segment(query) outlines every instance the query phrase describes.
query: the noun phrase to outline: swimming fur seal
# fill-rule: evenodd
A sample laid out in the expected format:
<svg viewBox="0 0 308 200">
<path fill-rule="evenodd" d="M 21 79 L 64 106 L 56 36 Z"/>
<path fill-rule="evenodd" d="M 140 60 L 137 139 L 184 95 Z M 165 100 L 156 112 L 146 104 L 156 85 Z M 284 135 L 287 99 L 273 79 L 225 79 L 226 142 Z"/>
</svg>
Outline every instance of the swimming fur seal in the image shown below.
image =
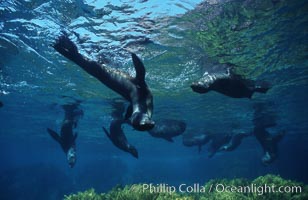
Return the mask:
<svg viewBox="0 0 308 200">
<path fill-rule="evenodd" d="M 127 139 L 122 129 L 122 125 L 125 121 L 126 120 L 118 119 L 113 119 L 110 125 L 110 134 L 108 131 L 104 126 L 103 129 L 104 131 L 108 137 L 112 142 L 115 146 L 124 151 L 129 153 L 135 157 L 136 158 L 138 158 L 138 153 L 136 148 L 128 143 Z"/>
<path fill-rule="evenodd" d="M 186 124 L 184 121 L 171 119 L 161 119 L 158 121 L 156 121 L 156 124 L 154 128 L 148 131 L 151 136 L 159 138 L 162 138 L 170 142 L 174 142 L 172 138 L 182 134 L 185 130 L 186 128 Z"/>
<path fill-rule="evenodd" d="M 59 143 L 65 153 L 66 154 L 68 163 L 71 168 L 75 165 L 76 161 L 76 144 L 75 142 L 77 137 L 77 133 L 73 133 L 73 128 L 76 128 L 78 119 L 83 114 L 82 110 L 78 109 L 78 104 L 74 104 L 72 105 L 64 105 L 61 107 L 65 110 L 65 115 L 64 119 L 62 123 L 60 135 L 51 129 L 47 127 L 47 131 L 53 139 Z"/>
<path fill-rule="evenodd" d="M 251 135 L 251 134 L 240 132 L 238 133 L 233 134 L 231 139 L 228 144 L 225 145 L 220 148 L 220 150 L 225 151 L 232 151 L 236 149 L 241 143 L 242 139 L 246 137 Z"/>
<path fill-rule="evenodd" d="M 253 133 L 258 141 L 262 147 L 264 152 L 264 154 L 262 158 L 262 162 L 265 164 L 269 164 L 271 163 L 277 158 L 278 154 L 278 142 L 284 137 L 285 133 L 285 131 L 282 131 L 276 134 L 277 135 L 271 135 L 265 128 L 259 127 L 255 127 Z"/>
<path fill-rule="evenodd" d="M 277 125 L 276 121 L 277 119 L 276 112 L 274 112 L 273 107 L 274 103 L 272 102 L 258 102 L 253 105 L 254 113 L 253 123 L 254 125 L 253 134 L 256 138 L 257 140 L 260 144 L 264 152 L 264 154 L 262 158 L 262 163 L 267 164 L 272 163 L 278 156 L 278 144 L 280 140 L 284 137 L 285 133 L 285 131 L 281 131 L 275 134 L 272 134 L 267 131 L 267 128 L 274 127 Z"/>
<path fill-rule="evenodd" d="M 130 118 L 130 122 L 135 129 L 140 131 L 149 130 L 153 128 L 155 124 L 153 120 L 151 119 L 153 110 L 153 98 L 152 94 L 145 81 L 145 68 L 142 62 L 136 55 L 137 54 L 132 53 L 132 58 L 136 73 L 136 77 L 132 77 L 128 74 L 118 70 L 109 67 L 104 64 L 100 64 L 94 61 L 90 61 L 79 53 L 76 45 L 70 40 L 66 34 L 64 34 L 58 38 L 53 46 L 55 50 L 64 56 L 78 65 L 88 73 L 100 81 L 105 85 L 122 96 L 131 103 L 127 110 L 126 117 L 127 119 Z"/>
<path fill-rule="evenodd" d="M 215 91 L 223 94 L 230 97 L 235 98 L 252 98 L 252 96 L 255 92 L 264 93 L 268 91 L 269 87 L 265 84 L 262 84 L 265 86 L 257 85 L 254 81 L 245 79 L 240 76 L 233 73 L 230 66 L 226 64 L 222 66 L 226 69 L 223 71 L 218 71 L 211 73 L 205 72 L 202 78 L 197 81 L 192 83 L 191 87 L 194 92 L 201 93 L 206 93 L 210 91 Z"/>
<path fill-rule="evenodd" d="M 214 156 L 223 145 L 229 142 L 230 142 L 231 138 L 232 138 L 231 134 L 215 134 L 214 136 L 213 134 L 212 140 L 210 146 L 208 150 L 209 152 L 208 157 L 210 158 Z"/>
<path fill-rule="evenodd" d="M 200 134 L 202 135 L 189 136 L 183 137 L 183 141 L 182 141 L 184 146 L 188 146 L 189 147 L 194 146 L 198 146 L 198 150 L 199 154 L 201 151 L 202 145 L 204 145 L 208 143 L 212 138 L 212 135 L 206 134 Z"/>
</svg>

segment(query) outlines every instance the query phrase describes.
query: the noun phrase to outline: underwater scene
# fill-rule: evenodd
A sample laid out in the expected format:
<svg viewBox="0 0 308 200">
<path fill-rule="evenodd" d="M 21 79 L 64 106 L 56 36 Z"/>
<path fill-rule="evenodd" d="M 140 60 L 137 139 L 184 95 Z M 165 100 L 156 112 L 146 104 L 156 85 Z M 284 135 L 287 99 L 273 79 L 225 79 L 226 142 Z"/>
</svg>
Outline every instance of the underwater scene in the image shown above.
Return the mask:
<svg viewBox="0 0 308 200">
<path fill-rule="evenodd" d="M 119 199 L 123 200 L 148 199 L 230 199 L 308 199 L 308 1 L 304 0 L 82 0 L 0 0 L 0 200 L 82 200 Z"/>
</svg>

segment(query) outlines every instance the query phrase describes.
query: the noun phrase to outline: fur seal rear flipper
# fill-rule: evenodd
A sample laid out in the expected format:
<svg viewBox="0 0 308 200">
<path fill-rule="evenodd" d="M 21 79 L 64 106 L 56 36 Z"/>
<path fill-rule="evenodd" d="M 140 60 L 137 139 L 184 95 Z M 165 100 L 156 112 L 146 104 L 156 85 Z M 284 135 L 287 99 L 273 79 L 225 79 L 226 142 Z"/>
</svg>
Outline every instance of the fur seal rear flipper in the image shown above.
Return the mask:
<svg viewBox="0 0 308 200">
<path fill-rule="evenodd" d="M 57 141 L 62 147 L 62 142 L 60 136 L 57 134 L 59 133 L 57 133 L 51 129 L 49 128 L 47 128 L 47 131 L 54 140 Z"/>
<path fill-rule="evenodd" d="M 105 127 L 102 127 L 104 131 L 107 136 L 112 142 L 115 146 L 124 151 L 129 153 L 135 157 L 136 158 L 138 158 L 138 153 L 136 148 L 128 143 L 127 139 L 122 129 L 122 123 L 124 123 L 124 120 L 118 119 L 116 119 L 112 121 L 110 125 L 110 134 L 108 131 Z"/>
<path fill-rule="evenodd" d="M 53 46 L 55 50 L 64 56 L 78 65 L 88 73 L 100 81 L 105 85 L 111 89 L 116 92 L 129 101 L 132 108 L 131 111 L 127 112 L 126 117 L 130 118 L 130 122 L 134 128 L 141 131 L 148 130 L 152 129 L 155 124 L 153 120 L 151 120 L 153 108 L 153 96 L 144 79 L 145 75 L 145 70 L 144 66 L 141 61 L 136 54 L 132 53 L 132 58 L 136 72 L 136 77 L 132 77 L 128 74 L 118 70 L 109 67 L 104 64 L 100 64 L 96 62 L 91 61 L 84 57 L 79 53 L 76 45 L 70 40 L 66 34 L 59 37 Z"/>
</svg>

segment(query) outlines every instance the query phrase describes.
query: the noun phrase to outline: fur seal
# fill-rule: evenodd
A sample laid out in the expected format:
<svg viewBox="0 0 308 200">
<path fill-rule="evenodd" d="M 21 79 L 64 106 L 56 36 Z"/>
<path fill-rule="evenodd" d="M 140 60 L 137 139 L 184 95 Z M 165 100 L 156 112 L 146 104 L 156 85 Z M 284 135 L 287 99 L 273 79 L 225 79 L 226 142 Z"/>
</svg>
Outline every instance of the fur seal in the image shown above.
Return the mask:
<svg viewBox="0 0 308 200">
<path fill-rule="evenodd" d="M 253 81 L 245 79 L 239 75 L 233 73 L 230 65 L 224 65 L 225 69 L 224 71 L 218 71 L 211 73 L 206 72 L 201 79 L 191 84 L 191 87 L 194 92 L 201 93 L 206 93 L 210 91 L 215 91 L 230 97 L 235 98 L 252 98 L 252 96 L 255 92 L 264 93 L 268 91 L 269 87 L 265 83 L 264 86 L 258 85 Z"/>
<path fill-rule="evenodd" d="M 156 120 L 156 124 L 154 128 L 148 131 L 151 136 L 159 138 L 162 138 L 170 142 L 174 142 L 172 138 L 182 134 L 185 130 L 186 128 L 186 124 L 184 121 L 171 119 L 161 119 L 157 121 Z"/>
<path fill-rule="evenodd" d="M 213 157 L 216 153 L 217 152 L 218 152 L 223 145 L 229 142 L 230 142 L 231 138 L 232 138 L 231 134 L 215 134 L 212 139 L 210 146 L 208 150 L 209 152 L 208 156 L 209 158 Z"/>
<path fill-rule="evenodd" d="M 274 102 L 258 102 L 253 105 L 254 113 L 253 123 L 254 125 L 253 134 L 256 138 L 257 140 L 260 144 L 264 152 L 264 154 L 262 158 L 262 162 L 265 164 L 269 164 L 273 162 L 278 156 L 278 144 L 284 136 L 285 135 L 285 131 L 281 131 L 275 134 L 272 134 L 267 131 L 267 128 L 274 127 L 278 124 L 276 123 L 277 117 L 275 111 L 274 113 L 273 106 Z"/>
<path fill-rule="evenodd" d="M 130 122 L 135 129 L 142 131 L 149 130 L 153 128 L 155 124 L 153 120 L 151 119 L 153 110 L 153 98 L 152 94 L 145 81 L 145 68 L 141 60 L 137 56 L 136 54 L 132 53 L 132 58 L 136 73 L 136 77 L 132 77 L 128 74 L 118 70 L 109 67 L 104 64 L 100 64 L 94 61 L 90 61 L 79 53 L 76 45 L 70 40 L 66 34 L 64 34 L 58 38 L 53 46 L 55 50 L 73 62 L 78 65 L 88 73 L 97 79 L 105 85 L 123 97 L 131 103 L 127 110 L 126 115 L 126 119 L 130 118 Z"/>
<path fill-rule="evenodd" d="M 65 153 L 66 154 L 68 163 L 71 168 L 75 165 L 76 161 L 76 144 L 75 142 L 77 137 L 77 133 L 73 133 L 73 128 L 77 128 L 77 122 L 80 116 L 84 115 L 83 114 L 82 110 L 78 109 L 78 104 L 73 104 L 71 105 L 64 105 L 61 107 L 65 110 L 65 115 L 64 119 L 62 123 L 60 135 L 51 129 L 47 127 L 47 132 L 49 133 L 51 137 L 61 145 L 62 149 Z"/>
<path fill-rule="evenodd" d="M 0 108 L 3 107 L 3 104 L 0 100 Z"/>
<path fill-rule="evenodd" d="M 104 131 L 108 137 L 112 142 L 115 146 L 124 151 L 129 153 L 136 158 L 138 158 L 138 153 L 136 148 L 128 143 L 127 139 L 122 129 L 122 125 L 125 121 L 126 120 L 118 119 L 113 119 L 110 125 L 110 134 L 108 131 L 105 127 L 102 127 Z"/>
<path fill-rule="evenodd" d="M 220 148 L 220 150 L 225 151 L 232 151 L 236 149 L 241 143 L 242 139 L 246 137 L 251 135 L 251 134 L 240 132 L 238 133 L 233 134 L 231 139 L 228 144 L 225 145 Z"/>
<path fill-rule="evenodd" d="M 202 145 L 204 145 L 208 143 L 212 138 L 212 135 L 204 134 L 200 134 L 202 135 L 197 135 L 190 137 L 183 137 L 183 141 L 182 141 L 184 146 L 188 146 L 189 147 L 194 146 L 198 146 L 198 150 L 199 154 L 201 151 Z"/>
<path fill-rule="evenodd" d="M 282 131 L 274 135 L 271 135 L 266 129 L 261 127 L 256 127 L 253 132 L 256 138 L 262 147 L 264 152 L 264 154 L 262 158 L 262 162 L 265 164 L 269 164 L 271 163 L 277 158 L 278 154 L 278 142 L 284 137 L 285 133 L 285 131 Z"/>
</svg>

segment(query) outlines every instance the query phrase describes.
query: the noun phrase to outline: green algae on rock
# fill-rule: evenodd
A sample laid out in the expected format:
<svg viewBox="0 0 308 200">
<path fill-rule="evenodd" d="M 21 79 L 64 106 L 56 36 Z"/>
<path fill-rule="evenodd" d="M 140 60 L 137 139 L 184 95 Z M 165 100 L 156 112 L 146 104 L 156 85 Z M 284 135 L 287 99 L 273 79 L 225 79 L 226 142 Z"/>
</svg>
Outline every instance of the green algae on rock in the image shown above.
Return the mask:
<svg viewBox="0 0 308 200">
<path fill-rule="evenodd" d="M 94 191 L 94 189 L 91 189 L 64 197 L 64 200 L 185 200 L 206 200 L 204 199 L 214 200 L 218 199 L 225 200 L 263 200 L 268 199 L 275 200 L 294 199 L 292 200 L 308 199 L 308 186 L 298 182 L 284 179 L 279 176 L 273 175 L 267 175 L 265 176 L 261 176 L 251 181 L 242 178 L 230 179 L 232 180 L 224 179 L 217 179 L 208 181 L 203 187 L 205 188 L 205 192 L 188 192 L 184 193 L 179 190 L 175 192 L 155 192 L 144 189 L 143 184 L 138 184 L 128 185 L 124 187 L 117 186 L 108 192 L 99 194 Z"/>
</svg>

